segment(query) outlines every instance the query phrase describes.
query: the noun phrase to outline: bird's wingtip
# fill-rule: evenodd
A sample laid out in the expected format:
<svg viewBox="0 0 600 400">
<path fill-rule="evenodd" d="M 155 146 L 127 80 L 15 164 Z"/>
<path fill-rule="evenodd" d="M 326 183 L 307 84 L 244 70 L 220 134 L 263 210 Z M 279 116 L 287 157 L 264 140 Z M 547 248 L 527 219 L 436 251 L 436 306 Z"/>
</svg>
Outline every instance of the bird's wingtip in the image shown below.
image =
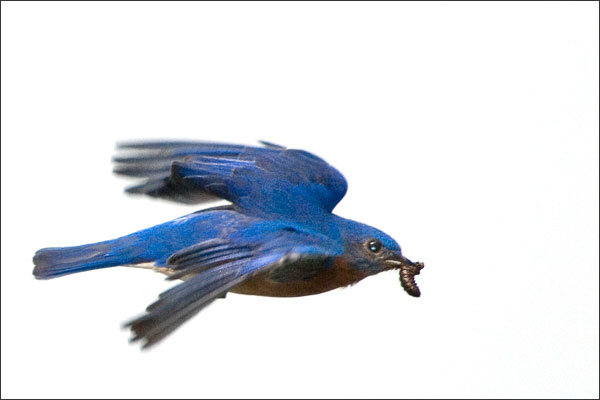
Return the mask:
<svg viewBox="0 0 600 400">
<path fill-rule="evenodd" d="M 282 150 L 286 149 L 286 147 L 267 141 L 261 140 L 257 141 L 264 146 L 268 148 L 280 150 Z"/>
</svg>

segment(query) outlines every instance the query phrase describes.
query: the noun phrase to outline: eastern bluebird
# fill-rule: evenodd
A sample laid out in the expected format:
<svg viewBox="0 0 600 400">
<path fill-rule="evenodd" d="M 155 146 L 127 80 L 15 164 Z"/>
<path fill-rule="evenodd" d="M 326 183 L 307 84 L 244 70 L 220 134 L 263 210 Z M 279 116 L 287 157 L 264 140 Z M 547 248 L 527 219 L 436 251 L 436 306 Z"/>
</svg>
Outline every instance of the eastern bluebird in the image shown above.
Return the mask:
<svg viewBox="0 0 600 400">
<path fill-rule="evenodd" d="M 41 249 L 35 253 L 33 274 L 39 279 L 47 279 L 82 271 L 118 266 L 143 266 L 166 274 L 169 280 L 182 279 L 182 283 L 162 293 L 157 301 L 147 307 L 145 314 L 126 324 L 133 332 L 132 340 L 142 340 L 144 348 L 156 343 L 217 298 L 224 297 L 227 292 L 266 296 L 286 297 L 312 295 L 353 284 L 371 275 L 398 268 L 402 287 L 409 295 L 418 297 L 420 292 L 414 278 L 423 267 L 423 263 L 411 261 L 403 256 L 399 245 L 388 235 L 372 227 L 334 215 L 331 211 L 347 192 L 347 181 L 338 171 L 313 154 L 264 142 L 262 147 L 203 142 L 156 142 L 124 142 L 117 147 L 126 153 L 114 157 L 116 174 L 143 179 L 138 185 L 130 187 L 125 191 L 190 204 L 196 204 L 218 199 L 230 201 L 229 205 L 204 209 L 162 224 L 115 239 L 81 246 Z"/>
</svg>

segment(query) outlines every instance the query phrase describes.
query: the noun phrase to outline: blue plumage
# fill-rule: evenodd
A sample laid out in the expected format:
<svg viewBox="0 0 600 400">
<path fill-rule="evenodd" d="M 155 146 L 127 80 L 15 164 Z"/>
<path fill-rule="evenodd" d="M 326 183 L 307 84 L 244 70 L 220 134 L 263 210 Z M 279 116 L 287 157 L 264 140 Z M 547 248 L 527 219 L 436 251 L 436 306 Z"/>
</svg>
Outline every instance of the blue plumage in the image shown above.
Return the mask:
<svg viewBox="0 0 600 400">
<path fill-rule="evenodd" d="M 144 315 L 128 323 L 134 335 L 133 340 L 144 340 L 144 347 L 153 345 L 215 299 L 229 292 L 268 296 L 301 296 L 315 294 L 356 283 L 368 276 L 390 269 L 399 269 L 402 287 L 412 296 L 421 295 L 413 277 L 423 268 L 423 263 L 413 263 L 402 255 L 400 247 L 392 238 L 375 228 L 334 215 L 330 212 L 346 193 L 347 183 L 340 173 L 321 159 L 310 153 L 263 142 L 263 147 L 197 142 L 135 142 L 121 144 L 118 148 L 126 153 L 115 157 L 115 173 L 143 180 L 125 191 L 185 203 L 198 204 L 217 199 L 229 200 L 230 205 L 202 210 L 165 223 L 116 239 L 82 246 L 40 249 L 34 256 L 34 276 L 40 280 L 88 270 L 125 265 L 148 265 L 167 275 L 169 279 L 181 279 L 185 281 L 160 295 L 159 300 L 148 307 Z"/>
</svg>

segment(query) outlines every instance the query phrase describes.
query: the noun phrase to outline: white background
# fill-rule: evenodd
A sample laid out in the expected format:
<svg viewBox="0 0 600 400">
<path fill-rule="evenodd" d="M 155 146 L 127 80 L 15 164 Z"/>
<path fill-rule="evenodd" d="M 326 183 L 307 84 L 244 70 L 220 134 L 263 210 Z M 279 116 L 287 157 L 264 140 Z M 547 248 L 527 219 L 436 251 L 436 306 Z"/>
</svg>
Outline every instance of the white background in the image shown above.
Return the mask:
<svg viewBox="0 0 600 400">
<path fill-rule="evenodd" d="M 598 3 L 125 3 L 2 3 L 2 397 L 140 397 L 318 397 L 598 397 Z M 277 299 L 231 295 L 207 309 L 148 353 L 127 344 L 128 333 L 118 328 L 170 286 L 161 275 L 143 270 L 118 268 L 91 272 L 49 281 L 36 281 L 31 274 L 33 253 L 41 247 L 75 245 L 116 237 L 183 215 L 196 209 L 122 194 L 126 181 L 111 175 L 110 159 L 115 141 L 138 138 L 181 138 L 252 144 L 261 139 L 315 152 L 341 170 L 349 181 L 349 192 L 335 213 L 379 227 L 397 239 L 408 257 L 427 264 L 418 280 L 424 296 L 414 300 L 401 290 L 396 273 L 379 274 L 351 288 L 305 298 Z"/>
</svg>

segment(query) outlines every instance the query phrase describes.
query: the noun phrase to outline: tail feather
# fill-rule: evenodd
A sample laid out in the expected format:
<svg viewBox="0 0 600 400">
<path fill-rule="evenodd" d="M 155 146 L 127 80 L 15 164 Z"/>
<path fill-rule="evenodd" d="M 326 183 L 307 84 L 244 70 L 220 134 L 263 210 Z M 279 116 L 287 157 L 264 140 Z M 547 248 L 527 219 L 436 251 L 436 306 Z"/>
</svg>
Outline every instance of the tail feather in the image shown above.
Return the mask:
<svg viewBox="0 0 600 400">
<path fill-rule="evenodd" d="M 38 279 L 47 279 L 59 277 L 64 275 L 96 269 L 116 266 L 131 263 L 132 259 L 119 251 L 118 240 L 109 241 L 73 247 L 51 248 L 45 248 L 37 251 L 33 259 L 35 267 L 32 274 Z"/>
</svg>

